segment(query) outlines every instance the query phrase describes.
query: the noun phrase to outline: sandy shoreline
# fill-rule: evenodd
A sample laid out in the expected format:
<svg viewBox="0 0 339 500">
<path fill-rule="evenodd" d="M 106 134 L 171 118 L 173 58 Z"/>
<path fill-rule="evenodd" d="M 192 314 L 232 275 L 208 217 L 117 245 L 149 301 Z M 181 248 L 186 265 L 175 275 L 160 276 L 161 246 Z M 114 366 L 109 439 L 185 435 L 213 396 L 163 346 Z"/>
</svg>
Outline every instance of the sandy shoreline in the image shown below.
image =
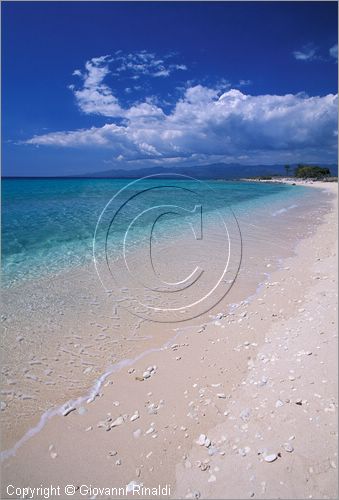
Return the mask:
<svg viewBox="0 0 339 500">
<path fill-rule="evenodd" d="M 262 323 L 252 319 L 258 327 L 266 329 L 265 339 L 255 359 L 251 358 L 248 363 L 248 375 L 229 397 L 228 421 L 208 431 L 208 438 L 223 451 L 209 456 L 201 446 L 193 447 L 185 463 L 177 465 L 177 496 L 182 497 L 194 497 L 197 490 L 202 498 L 337 498 L 337 312 L 337 281 L 336 201 L 335 209 L 311 239 L 302 241 L 298 247 L 297 256 L 287 260 L 285 270 L 276 273 L 259 299 L 259 304 L 272 319 L 264 317 Z M 196 464 L 208 462 L 209 479 L 203 478 Z M 331 192 L 337 192 L 337 184 L 328 187 Z M 314 187 L 327 187 L 324 183 L 313 183 Z M 247 315 L 258 313 L 249 306 Z M 240 478 L 234 482 L 234 473 Z"/>
<path fill-rule="evenodd" d="M 3 462 L 2 498 L 9 498 L 4 489 L 9 482 L 18 486 L 37 486 L 51 484 L 63 488 L 68 484 L 104 487 L 123 486 L 134 481 L 149 487 L 171 484 L 171 497 L 232 498 L 281 498 L 298 497 L 336 498 L 336 492 L 336 348 L 337 339 L 335 326 L 336 216 L 334 210 L 326 216 L 326 222 L 318 226 L 315 234 L 298 245 L 297 254 L 284 263 L 284 269 L 276 270 L 251 302 L 241 304 L 232 314 L 218 319 L 201 328 L 196 325 L 179 328 L 178 335 L 173 344 L 157 352 L 153 352 L 108 378 L 95 401 L 64 417 L 55 417 L 35 436 L 25 443 L 14 456 Z M 154 375 L 142 382 L 137 380 L 149 366 L 157 366 Z M 196 445 L 196 440 L 204 433 L 212 442 L 208 447 Z M 319 186 L 336 193 L 337 184 L 315 183 Z M 265 456 L 281 453 L 273 463 L 265 462 Z M 79 489 L 73 498 L 93 497 L 93 493 L 84 496 Z M 110 495 L 97 495 L 102 499 Z M 116 425 L 107 432 L 114 421 Z"/>
</svg>

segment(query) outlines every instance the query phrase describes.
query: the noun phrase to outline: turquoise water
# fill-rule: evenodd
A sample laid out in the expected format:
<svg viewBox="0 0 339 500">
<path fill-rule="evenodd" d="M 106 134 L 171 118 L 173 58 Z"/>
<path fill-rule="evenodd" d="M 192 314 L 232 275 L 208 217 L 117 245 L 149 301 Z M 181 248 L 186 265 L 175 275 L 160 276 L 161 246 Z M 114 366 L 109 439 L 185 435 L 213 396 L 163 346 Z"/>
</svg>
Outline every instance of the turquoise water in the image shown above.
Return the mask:
<svg viewBox="0 0 339 500">
<path fill-rule="evenodd" d="M 89 262 L 93 259 L 93 238 L 98 220 L 105 206 L 118 191 L 128 186 L 115 202 L 122 205 L 124 200 L 128 200 L 116 219 L 109 237 L 111 243 L 125 231 L 133 216 L 154 205 L 178 206 L 185 208 L 180 212 L 168 213 L 166 229 L 168 237 L 168 226 L 175 233 L 180 233 L 180 228 L 189 211 L 202 200 L 203 210 L 209 213 L 215 213 L 226 206 L 230 206 L 236 215 L 254 213 L 257 208 L 266 209 L 270 215 L 274 216 L 293 206 L 303 196 L 307 196 L 309 190 L 303 187 L 272 184 L 209 181 L 208 183 L 188 180 L 146 179 L 136 184 L 126 179 L 7 179 L 2 182 L 2 249 L 3 255 L 2 268 L 4 285 L 8 286 L 24 280 L 51 274 Z M 149 230 L 149 221 L 140 217 L 132 232 L 132 243 L 138 246 Z M 113 207 L 111 203 L 105 213 L 105 217 L 113 215 Z M 104 234 L 98 234 L 98 238 L 105 238 Z"/>
</svg>

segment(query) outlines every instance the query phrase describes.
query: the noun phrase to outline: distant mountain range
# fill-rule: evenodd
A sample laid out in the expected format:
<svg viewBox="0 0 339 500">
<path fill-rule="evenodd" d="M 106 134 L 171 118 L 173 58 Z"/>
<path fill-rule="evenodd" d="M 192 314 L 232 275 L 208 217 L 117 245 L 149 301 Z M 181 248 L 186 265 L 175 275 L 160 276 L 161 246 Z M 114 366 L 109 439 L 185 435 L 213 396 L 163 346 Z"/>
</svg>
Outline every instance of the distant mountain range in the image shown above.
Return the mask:
<svg viewBox="0 0 339 500">
<path fill-rule="evenodd" d="M 233 163 L 216 163 L 202 166 L 163 167 L 157 166 L 131 170 L 119 169 L 114 169 L 78 175 L 66 176 L 48 176 L 39 178 L 136 178 L 157 174 L 161 174 L 169 178 L 173 177 L 173 174 L 178 174 L 185 175 L 200 179 L 236 179 L 249 177 L 268 176 L 277 176 L 286 175 L 286 170 L 284 165 L 277 164 L 269 165 L 245 165 Z M 329 168 L 332 176 L 338 176 L 338 166 L 335 164 L 318 164 Z M 290 175 L 293 175 L 296 164 L 291 165 Z M 306 164 L 311 165 L 311 163 Z"/>
<path fill-rule="evenodd" d="M 246 165 L 236 164 L 217 163 L 208 165 L 189 167 L 151 167 L 132 170 L 115 169 L 82 175 L 77 177 L 94 178 L 138 178 L 149 175 L 160 174 L 170 177 L 174 174 L 180 174 L 190 176 L 201 179 L 237 179 L 246 177 L 267 176 L 286 175 L 286 170 L 284 165 Z M 338 168 L 336 164 L 326 165 L 330 169 L 333 176 L 338 176 Z M 291 165 L 291 170 L 290 174 L 292 174 L 296 165 Z"/>
</svg>

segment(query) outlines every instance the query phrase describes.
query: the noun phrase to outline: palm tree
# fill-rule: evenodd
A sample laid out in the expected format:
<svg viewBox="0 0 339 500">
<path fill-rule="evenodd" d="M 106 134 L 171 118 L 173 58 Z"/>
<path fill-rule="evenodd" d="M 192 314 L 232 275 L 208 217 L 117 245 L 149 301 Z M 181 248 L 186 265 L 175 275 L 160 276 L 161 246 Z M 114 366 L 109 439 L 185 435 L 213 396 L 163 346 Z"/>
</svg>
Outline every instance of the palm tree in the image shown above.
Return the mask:
<svg viewBox="0 0 339 500">
<path fill-rule="evenodd" d="M 291 169 L 290 165 L 285 165 L 285 167 L 284 167 L 286 172 L 286 176 L 289 177 L 290 169 Z"/>
</svg>

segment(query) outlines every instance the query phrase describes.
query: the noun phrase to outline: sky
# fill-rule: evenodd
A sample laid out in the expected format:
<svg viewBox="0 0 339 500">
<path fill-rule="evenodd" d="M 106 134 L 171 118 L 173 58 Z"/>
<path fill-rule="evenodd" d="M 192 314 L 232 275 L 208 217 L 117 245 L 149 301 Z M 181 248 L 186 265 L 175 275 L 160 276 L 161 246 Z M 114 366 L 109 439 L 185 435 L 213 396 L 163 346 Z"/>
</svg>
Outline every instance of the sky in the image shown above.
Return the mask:
<svg viewBox="0 0 339 500">
<path fill-rule="evenodd" d="M 150 166 L 191 166 L 222 162 L 245 164 L 273 164 L 307 162 L 337 163 L 337 117 L 338 65 L 337 2 L 63 2 L 6 2 L 2 3 L 2 88 L 3 176 L 46 176 L 73 175 L 115 169 L 131 169 Z"/>
</svg>

